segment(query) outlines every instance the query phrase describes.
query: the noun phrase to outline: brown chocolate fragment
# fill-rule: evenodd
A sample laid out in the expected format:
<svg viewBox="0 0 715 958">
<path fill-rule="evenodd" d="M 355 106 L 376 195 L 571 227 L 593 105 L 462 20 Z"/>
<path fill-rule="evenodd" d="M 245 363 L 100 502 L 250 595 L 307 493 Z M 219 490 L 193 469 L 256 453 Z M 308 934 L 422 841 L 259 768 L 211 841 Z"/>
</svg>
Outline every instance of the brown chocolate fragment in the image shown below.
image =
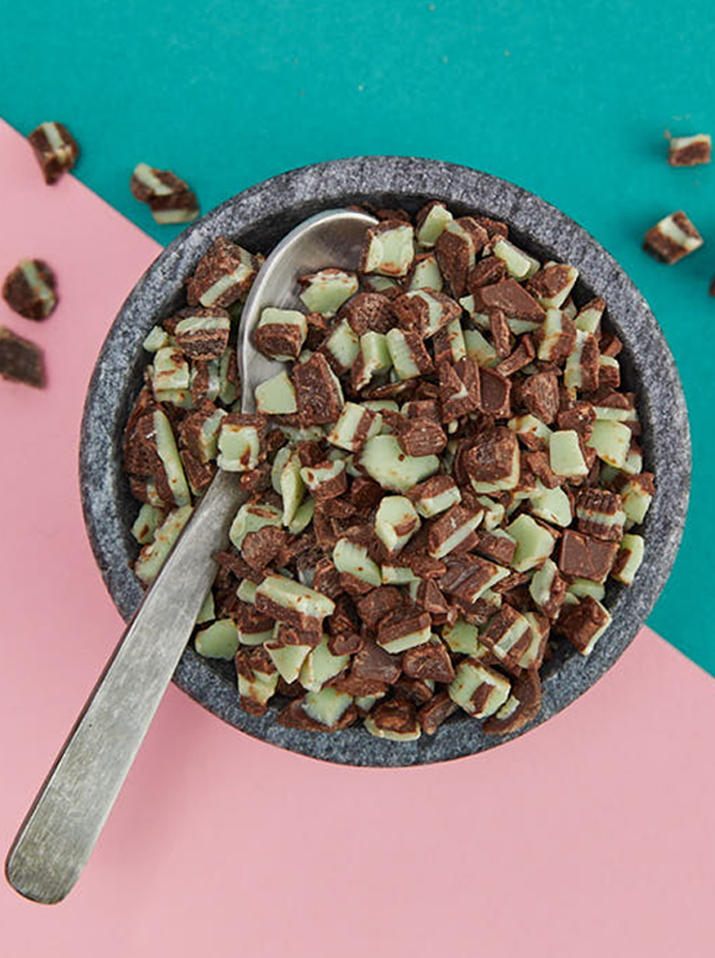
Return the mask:
<svg viewBox="0 0 715 958">
<path fill-rule="evenodd" d="M 390 299 L 381 293 L 361 292 L 350 298 L 342 307 L 339 313 L 339 319 L 346 319 L 350 326 L 357 335 L 361 336 L 369 331 L 373 331 L 385 334 L 397 324 L 393 305 Z"/>
<path fill-rule="evenodd" d="M 403 655 L 402 666 L 406 675 L 416 679 L 447 683 L 451 682 L 454 678 L 455 674 L 448 650 L 444 644 L 438 639 L 431 639 L 430 641 L 422 645 L 406 651 Z"/>
<path fill-rule="evenodd" d="M 608 614 L 597 601 L 590 596 L 585 596 L 576 604 L 564 606 L 555 626 L 555 631 L 569 640 L 579 652 L 584 653 L 594 636 L 609 620 Z"/>
<path fill-rule="evenodd" d="M 80 153 L 78 144 L 63 124 L 54 122 L 43 123 L 30 133 L 27 138 L 32 148 L 47 185 L 52 185 L 60 179 L 62 175 L 73 168 Z"/>
<path fill-rule="evenodd" d="M 257 326 L 254 330 L 253 335 L 254 346 L 267 357 L 288 357 L 295 360 L 300 354 L 303 343 L 302 332 L 297 324 L 275 322 Z"/>
<path fill-rule="evenodd" d="M 432 699 L 433 694 L 432 690 L 425 680 L 412 678 L 402 675 L 392 688 L 392 692 L 395 699 L 405 700 L 410 702 L 417 708 L 422 706 Z"/>
<path fill-rule="evenodd" d="M 478 534 L 478 540 L 474 547 L 474 551 L 483 556 L 503 566 L 510 566 L 516 549 L 516 542 L 507 536 L 503 535 L 498 535 L 493 532 L 482 532 Z"/>
<path fill-rule="evenodd" d="M 552 264 L 541 268 L 528 282 L 526 286 L 530 294 L 534 296 L 537 300 L 542 299 L 548 300 L 554 298 L 568 286 L 572 284 L 572 268 L 565 264 L 552 263 Z"/>
<path fill-rule="evenodd" d="M 324 355 L 316 353 L 305 362 L 296 364 L 293 371 L 293 379 L 300 420 L 303 427 L 337 421 L 343 403 L 340 387 Z"/>
<path fill-rule="evenodd" d="M 541 481 L 546 488 L 551 489 L 564 484 L 567 478 L 558 476 L 551 470 L 549 457 L 548 453 L 542 450 L 528 452 L 523 454 L 523 466 L 537 479 Z"/>
<path fill-rule="evenodd" d="M 404 699 L 397 699 L 386 702 L 381 702 L 374 707 L 370 714 L 375 726 L 380 730 L 402 734 L 407 734 L 419 730 L 415 708 L 411 701 Z"/>
<path fill-rule="evenodd" d="M 472 218 L 482 227 L 486 230 L 490 241 L 501 237 L 508 240 L 509 234 L 509 229 L 506 223 L 484 216 L 477 216 Z"/>
<path fill-rule="evenodd" d="M 44 388 L 46 379 L 43 354 L 39 347 L 30 341 L 15 334 L 5 327 L 0 327 L 0 377 L 7 380 L 26 384 L 38 388 Z"/>
<path fill-rule="evenodd" d="M 356 477 L 352 482 L 349 494 L 350 501 L 358 513 L 366 513 L 376 506 L 382 497 L 383 492 L 378 483 L 371 479 L 364 477 Z"/>
<path fill-rule="evenodd" d="M 219 280 L 237 272 L 241 278 L 232 283 L 208 304 L 213 307 L 227 307 L 246 295 L 252 283 L 259 265 L 258 257 L 251 257 L 249 267 L 246 262 L 247 253 L 225 237 L 218 237 L 198 263 L 195 273 L 187 282 L 187 300 L 191 306 L 200 305 L 200 301 Z"/>
<path fill-rule="evenodd" d="M 532 636 L 530 628 L 526 628 L 524 632 L 507 648 L 499 644 L 506 638 L 507 634 L 523 617 L 512 605 L 505 601 L 498 612 L 490 621 L 486 630 L 479 637 L 480 642 L 490 648 L 498 658 L 503 666 L 510 671 L 519 670 L 519 661 L 531 644 Z"/>
<path fill-rule="evenodd" d="M 372 590 L 369 594 L 357 601 L 357 611 L 364 625 L 371 630 L 375 630 L 383 618 L 403 605 L 404 600 L 400 589 L 394 586 L 382 586 Z"/>
<path fill-rule="evenodd" d="M 511 333 L 504 312 L 500 309 L 490 309 L 488 314 L 490 330 L 494 347 L 498 358 L 503 359 L 510 355 L 511 347 Z M 502 375 L 506 375 L 501 369 Z"/>
<path fill-rule="evenodd" d="M 576 515 L 578 519 L 578 532 L 601 539 L 619 542 L 623 536 L 625 516 L 623 510 L 621 496 L 614 492 L 603 489 L 588 488 L 580 492 L 576 499 Z M 610 520 L 620 515 L 621 521 L 616 524 L 610 524 Z"/>
<path fill-rule="evenodd" d="M 39 320 L 45 319 L 53 312 L 57 305 L 56 280 L 54 273 L 45 261 L 38 259 L 22 260 L 5 278 L 2 289 L 2 296 L 12 310 L 28 319 Z"/>
<path fill-rule="evenodd" d="M 442 547 L 451 537 L 483 511 L 482 507 L 473 508 L 463 503 L 456 503 L 450 507 L 448 511 L 430 521 L 428 529 L 428 545 L 430 555 L 438 555 Z M 472 536 L 472 543 L 476 543 L 476 536 Z"/>
<path fill-rule="evenodd" d="M 483 726 L 484 732 L 488 734 L 498 734 L 503 735 L 517 731 L 535 719 L 541 709 L 541 682 L 537 670 L 528 670 L 521 673 L 513 682 L 509 699 L 505 705 L 509 704 L 512 698 L 517 700 L 518 704 L 510 714 L 500 718 L 498 712 L 487 719 Z"/>
<path fill-rule="evenodd" d="M 494 256 L 489 256 L 479 261 L 469 273 L 467 279 L 467 287 L 470 294 L 474 295 L 474 290 L 480 287 L 496 283 L 504 279 L 506 275 L 506 270 L 505 263 L 500 259 Z"/>
<path fill-rule="evenodd" d="M 241 554 L 246 563 L 253 568 L 262 571 L 275 560 L 285 545 L 287 535 L 285 530 L 272 526 L 265 526 L 260 529 L 246 534 L 241 545 Z"/>
<path fill-rule="evenodd" d="M 454 297 L 459 298 L 467 293 L 467 277 L 474 264 L 474 258 L 481 250 L 488 239 L 487 231 L 471 218 L 462 218 L 455 221 L 464 228 L 468 235 L 463 235 L 445 228 L 438 238 L 435 245 L 435 251 L 440 270 Z"/>
<path fill-rule="evenodd" d="M 480 312 L 488 313 L 490 309 L 501 309 L 507 317 L 521 319 L 541 323 L 545 317 L 545 312 L 542 306 L 515 279 L 508 278 L 496 283 L 477 287 L 473 291 L 475 307 Z"/>
<path fill-rule="evenodd" d="M 559 393 L 557 376 L 552 372 L 540 372 L 527 377 L 521 385 L 520 392 L 521 402 L 527 410 L 547 425 L 551 424 L 556 417 L 559 409 Z"/>
<path fill-rule="evenodd" d="M 446 570 L 439 580 L 439 585 L 442 590 L 469 604 L 476 601 L 474 597 L 483 591 L 484 587 L 493 577 L 497 570 L 495 564 L 483 558 L 469 554 L 456 554 L 452 553 L 445 560 Z"/>
<path fill-rule="evenodd" d="M 677 211 L 654 226 L 645 234 L 643 248 L 657 259 L 670 265 L 675 263 L 701 246 L 703 241 L 697 229 L 683 211 Z M 663 223 L 670 223 L 670 228 L 664 228 Z M 677 231 L 677 238 L 672 235 L 672 231 Z"/>
<path fill-rule="evenodd" d="M 514 464 L 519 458 L 518 440 L 514 432 L 506 427 L 500 426 L 490 432 L 477 436 L 472 447 L 464 456 L 464 463 L 469 476 L 477 482 L 495 482 L 507 479 L 512 475 Z"/>
<path fill-rule="evenodd" d="M 329 636 L 328 641 L 328 647 L 331 654 L 336 656 L 349 655 L 353 655 L 359 652 L 364 646 L 364 640 L 358 633 L 345 631 Z"/>
<path fill-rule="evenodd" d="M 669 165 L 677 167 L 685 167 L 711 163 L 711 139 L 709 135 L 700 134 L 693 137 L 671 138 L 669 142 L 668 159 Z"/>
<path fill-rule="evenodd" d="M 443 451 L 447 443 L 447 437 L 440 424 L 428 419 L 406 419 L 402 417 L 397 438 L 401 448 L 407 455 L 415 457 L 425 456 L 433 454 L 438 455 Z"/>
<path fill-rule="evenodd" d="M 480 381 L 480 408 L 482 412 L 495 418 L 502 418 L 507 417 L 511 414 L 510 401 L 512 385 L 510 379 L 493 369 L 480 367 L 479 371 Z"/>
<path fill-rule="evenodd" d="M 395 298 L 392 303 L 400 327 L 404 330 L 417 332 L 423 338 L 436 333 L 435 323 L 431 316 L 432 308 L 430 301 L 438 303 L 442 307 L 438 325 L 441 329 L 451 321 L 460 317 L 462 310 L 459 304 L 455 300 L 440 292 L 431 290 L 407 292 Z"/>
<path fill-rule="evenodd" d="M 452 365 L 446 362 L 439 367 L 439 387 L 443 421 L 447 422 L 478 410 L 481 403 L 481 370 L 475 360 L 469 358 L 465 358 Z"/>
<path fill-rule="evenodd" d="M 377 630 L 377 641 L 380 646 L 385 646 L 405 636 L 424 630 L 432 624 L 429 613 L 419 611 L 416 607 L 403 606 L 389 613 L 379 622 Z"/>
<path fill-rule="evenodd" d="M 196 217 L 199 211 L 198 202 L 194 193 L 187 183 L 170 171 L 159 170 L 142 163 L 136 167 L 130 181 L 130 189 L 134 197 L 139 201 L 149 205 L 158 222 L 186 222 Z M 175 211 L 175 217 L 170 215 L 171 211 Z M 159 185 L 154 185 L 157 180 Z"/>
<path fill-rule="evenodd" d="M 558 566 L 564 575 L 580 577 L 599 582 L 604 582 L 614 562 L 618 549 L 618 544 L 594 538 L 567 528 L 562 534 Z"/>
<path fill-rule="evenodd" d="M 442 723 L 457 710 L 458 706 L 452 700 L 446 691 L 437 694 L 418 711 L 418 719 L 423 730 L 426 734 L 433 735 Z"/>
<path fill-rule="evenodd" d="M 591 437 L 596 419 L 596 414 L 592 405 L 586 402 L 571 403 L 569 408 L 558 412 L 556 419 L 559 430 L 571 430 L 576 431 L 585 443 Z"/>
<path fill-rule="evenodd" d="M 328 727 L 310 717 L 305 711 L 301 699 L 293 699 L 278 715 L 277 722 L 286 727 L 303 731 L 320 732 L 335 732 L 347 728 L 357 720 L 358 713 L 354 703 L 349 706 L 335 725 Z M 301 695 L 304 690 L 301 688 Z M 281 694 L 286 694 L 284 690 Z"/>
<path fill-rule="evenodd" d="M 391 655 L 381 648 L 370 638 L 366 638 L 364 646 L 355 656 L 348 675 L 331 684 L 337 689 L 356 696 L 376 694 L 384 692 L 388 685 L 394 684 L 398 679 L 401 673 L 401 666 L 400 657 L 396 655 Z"/>
<path fill-rule="evenodd" d="M 383 221 L 388 220 L 398 220 L 402 222 L 411 223 L 411 218 L 408 212 L 400 208 L 380 208 L 372 211 L 374 216 L 379 220 Z"/>
<path fill-rule="evenodd" d="M 532 337 L 526 334 L 521 337 L 518 345 L 510 355 L 496 367 L 496 371 L 507 378 L 531 363 L 535 357 L 536 353 Z"/>
<path fill-rule="evenodd" d="M 187 449 L 180 449 L 180 456 L 189 485 L 193 494 L 199 496 L 209 487 L 216 473 L 217 469 L 215 462 L 204 462 Z"/>
<path fill-rule="evenodd" d="M 191 360 L 207 361 L 220 358 L 228 346 L 230 327 L 230 314 L 222 308 L 190 308 L 179 312 L 175 318 L 180 320 L 185 318 L 210 319 L 225 319 L 229 323 L 223 328 L 216 328 L 212 329 L 202 328 L 174 333 L 177 345 L 182 352 Z"/>
</svg>

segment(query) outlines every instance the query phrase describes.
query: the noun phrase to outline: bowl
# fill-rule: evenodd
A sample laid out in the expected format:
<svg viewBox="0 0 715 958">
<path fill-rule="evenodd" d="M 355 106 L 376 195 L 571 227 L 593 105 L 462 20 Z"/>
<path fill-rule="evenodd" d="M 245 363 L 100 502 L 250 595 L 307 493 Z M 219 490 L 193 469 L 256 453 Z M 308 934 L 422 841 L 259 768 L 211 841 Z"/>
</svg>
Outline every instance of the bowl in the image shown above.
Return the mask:
<svg viewBox="0 0 715 958">
<path fill-rule="evenodd" d="M 131 292 L 112 325 L 100 353 L 88 389 L 81 430 L 80 463 L 81 494 L 87 533 L 103 579 L 122 617 L 129 621 L 143 595 L 130 567 L 138 549 L 129 531 L 138 509 L 121 469 L 121 440 L 128 413 L 141 385 L 147 358 L 140 345 L 151 325 L 180 308 L 183 282 L 217 236 L 226 235 L 252 251 L 266 253 L 293 227 L 317 211 L 363 202 L 415 211 L 428 199 L 440 198 L 458 215 L 476 212 L 508 222 L 516 243 L 542 260 L 550 258 L 574 264 L 580 272 L 574 295 L 579 304 L 598 294 L 606 300 L 609 324 L 625 344 L 620 358 L 624 385 L 637 393 L 643 428 L 644 468 L 656 474 L 657 490 L 643 529 L 647 558 L 631 588 L 611 584 L 606 600 L 614 620 L 589 657 L 584 658 L 563 643 L 543 671 L 543 703 L 539 717 L 522 731 L 501 737 L 484 735 L 479 723 L 465 714 L 452 716 L 436 733 L 405 744 L 379 740 L 360 727 L 333 733 L 315 733 L 285 728 L 276 722 L 276 707 L 258 719 L 239 708 L 233 663 L 202 659 L 189 644 L 173 677 L 177 685 L 219 718 L 254 737 L 310 757 L 343 764 L 380 767 L 407 766 L 446 761 L 488 750 L 548 720 L 589 689 L 617 660 L 644 623 L 669 575 L 681 539 L 687 508 L 690 473 L 690 442 L 686 405 L 675 363 L 657 322 L 639 291 L 613 258 L 579 225 L 538 197 L 502 179 L 461 166 L 415 157 L 368 156 L 326 162 L 288 172 L 249 188 L 207 214 L 179 236 L 157 258 Z"/>
</svg>

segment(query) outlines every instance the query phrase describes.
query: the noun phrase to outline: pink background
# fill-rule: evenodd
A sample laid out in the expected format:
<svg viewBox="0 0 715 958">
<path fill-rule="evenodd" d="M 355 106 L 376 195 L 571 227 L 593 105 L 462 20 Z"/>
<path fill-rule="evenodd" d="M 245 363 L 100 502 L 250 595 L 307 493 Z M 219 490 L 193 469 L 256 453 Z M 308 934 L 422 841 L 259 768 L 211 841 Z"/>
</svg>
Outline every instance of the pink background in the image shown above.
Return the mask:
<svg viewBox="0 0 715 958">
<path fill-rule="evenodd" d="M 390 772 L 337 768 L 278 751 L 225 726 L 171 687 L 82 880 L 66 902 L 51 908 L 35 905 L 0 886 L 0 951 L 6 955 L 111 958 L 151 954 L 186 956 L 227 950 L 255 956 L 339 954 L 343 958 L 377 955 L 491 954 L 589 958 L 606 953 L 659 956 L 713 954 L 715 935 L 710 915 L 715 878 L 715 832 L 712 813 L 715 688 L 709 677 L 646 629 L 600 685 L 547 725 L 487 755 L 438 767 Z M 41 393 L 0 381 L 2 662 L 0 666 L 0 844 L 6 848 L 122 627 L 105 591 L 84 536 L 76 478 L 77 440 L 83 397 L 96 353 L 114 314 L 136 279 L 159 250 L 155 243 L 70 177 L 53 189 L 44 187 L 22 139 L 0 122 L 0 274 L 23 255 L 45 257 L 59 272 L 62 305 L 46 324 L 32 324 L 0 305 L 0 323 L 39 341 L 46 351 L 50 388 Z"/>
</svg>

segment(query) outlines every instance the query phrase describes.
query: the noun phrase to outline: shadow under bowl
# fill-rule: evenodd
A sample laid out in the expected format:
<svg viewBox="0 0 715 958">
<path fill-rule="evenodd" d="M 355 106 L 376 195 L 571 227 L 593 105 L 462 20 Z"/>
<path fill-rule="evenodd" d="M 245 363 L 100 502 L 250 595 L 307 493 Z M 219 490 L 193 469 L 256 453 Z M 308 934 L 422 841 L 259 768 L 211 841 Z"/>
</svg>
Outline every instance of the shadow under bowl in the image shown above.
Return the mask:
<svg viewBox="0 0 715 958">
<path fill-rule="evenodd" d="M 543 261 L 549 259 L 572 263 L 580 272 L 573 294 L 578 305 L 597 295 L 607 302 L 607 325 L 625 344 L 620 359 L 624 387 L 635 392 L 643 428 L 644 468 L 656 474 L 657 490 L 643 529 L 647 557 L 631 588 L 610 584 L 606 601 L 614 620 L 588 659 L 579 655 L 565 642 L 557 642 L 555 656 L 543 667 L 543 706 L 536 720 L 520 732 L 505 736 L 485 735 L 479 723 L 463 714 L 453 716 L 434 734 L 409 743 L 383 742 L 359 726 L 333 734 L 286 729 L 277 723 L 275 706 L 259 719 L 240 709 L 233 664 L 204 659 L 189 644 L 173 677 L 178 686 L 218 717 L 256 738 L 311 757 L 342 764 L 383 767 L 417 765 L 455 759 L 497 746 L 551 718 L 591 687 L 615 663 L 645 621 L 667 579 L 679 545 L 686 516 L 690 476 L 690 442 L 686 405 L 675 363 L 658 324 L 641 294 L 615 260 L 580 226 L 540 198 L 504 180 L 458 165 L 412 157 L 367 156 L 327 162 L 288 172 L 251 187 L 204 216 L 165 249 L 135 286 L 111 327 L 96 364 L 87 395 L 81 433 L 80 460 L 81 493 L 87 531 L 102 577 L 122 617 L 129 621 L 139 604 L 143 593 L 130 567 L 138 550 L 129 530 L 138 510 L 121 467 L 122 435 L 128 414 L 140 388 L 147 357 L 140 345 L 151 326 L 183 306 L 184 281 L 217 236 L 227 236 L 253 252 L 267 253 L 290 230 L 307 217 L 322 210 L 368 201 L 377 208 L 403 207 L 413 214 L 427 199 L 439 198 L 457 215 L 477 213 L 507 222 L 516 243 Z"/>
</svg>

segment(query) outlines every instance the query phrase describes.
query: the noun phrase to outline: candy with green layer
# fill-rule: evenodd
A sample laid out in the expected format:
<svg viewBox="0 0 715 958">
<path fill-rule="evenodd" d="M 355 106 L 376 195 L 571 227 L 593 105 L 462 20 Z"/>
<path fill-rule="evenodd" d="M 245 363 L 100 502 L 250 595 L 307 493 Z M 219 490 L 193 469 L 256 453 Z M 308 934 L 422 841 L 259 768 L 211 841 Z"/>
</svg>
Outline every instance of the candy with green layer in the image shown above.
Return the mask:
<svg viewBox="0 0 715 958">
<path fill-rule="evenodd" d="M 517 543 L 512 566 L 518 572 L 528 571 L 538 565 L 551 555 L 556 541 L 555 534 L 539 523 L 529 515 L 521 514 L 505 529 L 508 533 Z"/>
<path fill-rule="evenodd" d="M 142 549 L 136 562 L 134 568 L 135 573 L 143 584 L 147 585 L 153 581 L 170 552 L 191 515 L 193 510 L 191 505 L 186 505 L 171 511 L 156 532 L 153 541 Z"/>
<path fill-rule="evenodd" d="M 510 693 L 511 683 L 506 677 L 473 658 L 466 658 L 457 666 L 455 678 L 448 688 L 449 697 L 466 712 L 476 718 L 485 718 L 495 713 L 506 701 Z"/>
<path fill-rule="evenodd" d="M 420 482 L 437 472 L 440 464 L 437 456 L 433 455 L 414 457 L 406 455 L 402 450 L 396 438 L 391 435 L 378 435 L 369 439 L 357 456 L 360 465 L 383 489 L 403 493 L 407 492 Z"/>
<path fill-rule="evenodd" d="M 373 586 L 379 586 L 382 582 L 380 567 L 370 558 L 367 548 L 363 545 L 357 544 L 345 538 L 340 538 L 335 544 L 332 554 L 332 560 L 338 572 L 350 575 Z"/>
<path fill-rule="evenodd" d="M 382 221 L 366 231 L 360 262 L 360 271 L 364 273 L 376 273 L 392 277 L 406 276 L 414 258 L 413 227 L 409 224 L 399 221 Z"/>
<path fill-rule="evenodd" d="M 404 496 L 384 496 L 380 502 L 375 517 L 375 533 L 390 554 L 394 554 L 400 551 L 420 527 L 421 523 L 419 516 L 412 502 Z"/>
<path fill-rule="evenodd" d="M 239 647 L 237 624 L 230 618 L 218 620 L 204 629 L 199 630 L 196 634 L 194 641 L 196 651 L 204 657 L 218 659 L 233 660 Z"/>
<path fill-rule="evenodd" d="M 586 476 L 589 470 L 582 452 L 578 433 L 573 430 L 559 430 L 551 433 L 549 440 L 549 460 L 550 468 L 556 475 L 570 477 Z"/>
<path fill-rule="evenodd" d="M 256 408 L 259 413 L 267 415 L 289 415 L 297 413 L 297 407 L 295 391 L 293 384 L 286 372 L 283 371 L 259 384 L 256 388 L 255 392 Z"/>
<path fill-rule="evenodd" d="M 327 317 L 333 317 L 347 300 L 358 291 L 359 285 L 357 275 L 352 272 L 334 268 L 326 268 L 314 273 L 301 276 L 299 281 L 302 288 L 300 299 L 310 312 L 316 312 Z"/>
</svg>

